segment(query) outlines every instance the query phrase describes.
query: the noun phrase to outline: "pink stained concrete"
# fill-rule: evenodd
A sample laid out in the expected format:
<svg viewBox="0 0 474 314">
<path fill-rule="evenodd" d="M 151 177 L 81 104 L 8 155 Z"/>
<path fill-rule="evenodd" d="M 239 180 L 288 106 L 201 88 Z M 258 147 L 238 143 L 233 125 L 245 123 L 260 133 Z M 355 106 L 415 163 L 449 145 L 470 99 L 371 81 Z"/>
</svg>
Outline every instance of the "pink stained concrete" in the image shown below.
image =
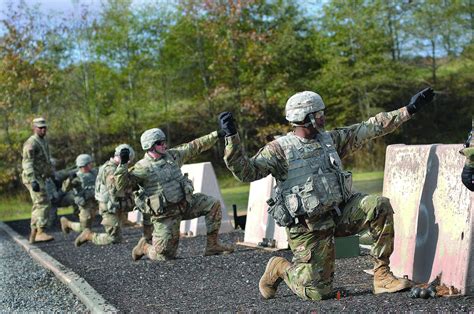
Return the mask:
<svg viewBox="0 0 474 314">
<path fill-rule="evenodd" d="M 463 294 L 473 294 L 474 276 L 472 250 L 473 194 L 463 186 L 460 177 L 464 159 L 458 152 L 462 146 L 458 145 L 392 145 L 387 148 L 383 194 L 390 198 L 395 214 L 395 235 L 394 252 L 391 258 L 391 268 L 397 276 L 406 275 L 418 282 L 429 282 L 442 272 L 442 282 L 460 289 Z"/>
</svg>

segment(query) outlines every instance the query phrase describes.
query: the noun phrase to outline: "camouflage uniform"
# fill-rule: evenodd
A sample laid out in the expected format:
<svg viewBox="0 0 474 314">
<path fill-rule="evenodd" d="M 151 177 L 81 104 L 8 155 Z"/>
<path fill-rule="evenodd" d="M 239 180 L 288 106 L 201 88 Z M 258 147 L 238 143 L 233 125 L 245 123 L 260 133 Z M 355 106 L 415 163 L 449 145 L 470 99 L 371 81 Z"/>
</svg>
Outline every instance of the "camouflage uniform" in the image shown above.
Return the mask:
<svg viewBox="0 0 474 314">
<path fill-rule="evenodd" d="M 331 296 L 335 260 L 334 237 L 353 235 L 368 228 L 375 242 L 371 252 L 377 264 L 388 265 L 390 256 L 393 250 L 393 210 L 388 199 L 384 197 L 353 192 L 351 188 L 351 173 L 342 169 L 341 158 L 362 147 L 367 141 L 391 132 L 411 117 L 405 107 L 388 113 L 380 113 L 364 122 L 326 132 L 321 132 L 313 139 L 303 139 L 290 133 L 267 144 L 254 157 L 249 158 L 244 154 L 238 134 L 226 137 L 226 143 L 224 159 L 227 166 L 238 180 L 249 182 L 265 177 L 270 174 L 277 179 L 276 204 L 268 209 L 286 228 L 290 247 L 294 255 L 293 262 L 282 277 L 291 290 L 303 299 L 320 300 Z M 277 213 L 279 206 L 289 207 L 295 216 L 288 215 L 288 211 Z M 303 208 L 316 210 L 309 215 L 303 215 Z M 287 185 L 288 181 L 297 182 L 296 187 Z"/>
<path fill-rule="evenodd" d="M 105 229 L 105 233 L 94 233 L 91 242 L 97 245 L 106 245 L 114 243 L 119 243 L 121 240 L 121 220 L 120 215 L 133 210 L 134 204 L 132 197 L 132 192 L 130 188 L 127 188 L 123 191 L 119 193 L 116 189 L 114 175 L 117 165 L 112 158 L 100 167 L 96 183 L 96 198 L 99 202 L 99 212 L 102 217 L 102 221 L 101 223 Z"/>
<path fill-rule="evenodd" d="M 130 185 L 140 187 L 135 202 L 142 212 L 149 213 L 154 227 L 153 234 L 153 244 L 143 253 L 153 260 L 166 260 L 175 258 L 179 242 L 180 221 L 205 216 L 207 234 L 217 234 L 220 227 L 222 215 L 219 201 L 213 197 L 200 193 L 193 193 L 192 183 L 180 169 L 184 163 L 202 152 L 211 148 L 217 141 L 218 137 L 216 131 L 177 147 L 167 150 L 166 153 L 155 159 L 146 152 L 143 159 L 139 160 L 128 172 L 127 165 L 119 165 L 115 173 L 116 183 L 119 191 Z"/>
<path fill-rule="evenodd" d="M 66 179 L 63 183 L 63 190 L 66 192 L 73 191 L 74 195 L 74 201 L 79 208 L 80 211 L 79 216 L 79 222 L 71 222 L 69 228 L 76 232 L 82 232 L 86 227 L 90 229 L 93 221 L 96 215 L 97 207 L 97 203 L 94 197 L 95 182 L 97 175 L 97 169 L 92 169 L 91 171 L 86 173 L 79 170 L 76 173 L 77 177 Z"/>
<path fill-rule="evenodd" d="M 31 228 L 43 228 L 47 225 L 49 213 L 51 205 L 50 199 L 46 187 L 46 182 L 54 173 L 51 163 L 51 157 L 48 142 L 36 134 L 34 134 L 23 144 L 22 163 L 22 181 L 29 191 L 33 204 L 31 218 Z M 33 191 L 31 183 L 34 181 L 38 182 L 41 191 L 37 192 Z"/>
</svg>

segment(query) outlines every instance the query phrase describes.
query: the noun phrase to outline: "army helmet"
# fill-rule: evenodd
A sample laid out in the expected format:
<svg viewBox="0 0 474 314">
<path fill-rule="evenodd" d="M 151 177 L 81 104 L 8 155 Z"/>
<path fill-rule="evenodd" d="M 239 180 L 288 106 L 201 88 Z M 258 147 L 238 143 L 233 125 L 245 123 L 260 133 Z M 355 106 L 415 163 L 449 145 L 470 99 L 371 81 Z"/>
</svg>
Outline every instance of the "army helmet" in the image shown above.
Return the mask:
<svg viewBox="0 0 474 314">
<path fill-rule="evenodd" d="M 135 153 L 133 149 L 130 145 L 126 144 L 119 144 L 115 149 L 114 156 L 119 156 L 122 149 L 128 149 L 130 153 L 129 158 L 130 156 L 130 160 L 133 160 L 135 156 Z"/>
<path fill-rule="evenodd" d="M 326 109 L 324 103 L 320 95 L 314 92 L 310 91 L 304 91 L 295 94 L 289 98 L 285 106 L 286 120 L 292 123 L 302 122 L 308 114 Z"/>
<path fill-rule="evenodd" d="M 147 130 L 141 135 L 140 139 L 141 145 L 143 150 L 148 150 L 158 141 L 162 141 L 166 140 L 166 137 L 164 133 L 161 129 L 157 128 L 154 128 Z"/>
<path fill-rule="evenodd" d="M 78 155 L 75 162 L 77 167 L 84 167 L 88 164 L 92 162 L 92 157 L 88 154 L 81 154 L 79 155 Z"/>
</svg>

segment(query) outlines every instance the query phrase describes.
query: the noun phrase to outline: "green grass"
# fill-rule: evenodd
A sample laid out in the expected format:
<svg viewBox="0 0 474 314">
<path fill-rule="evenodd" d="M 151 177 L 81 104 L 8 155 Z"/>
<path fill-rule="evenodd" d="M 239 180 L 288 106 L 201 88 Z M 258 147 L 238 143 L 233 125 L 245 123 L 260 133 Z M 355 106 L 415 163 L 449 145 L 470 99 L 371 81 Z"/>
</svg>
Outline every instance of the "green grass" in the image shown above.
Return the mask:
<svg viewBox="0 0 474 314">
<path fill-rule="evenodd" d="M 32 205 L 31 202 L 24 201 L 21 197 L 5 197 L 0 200 L 0 221 L 10 221 L 26 219 L 31 219 L 31 209 Z M 58 214 L 63 215 L 69 214 L 73 212 L 72 206 L 67 208 L 62 208 L 58 210 Z"/>
</svg>

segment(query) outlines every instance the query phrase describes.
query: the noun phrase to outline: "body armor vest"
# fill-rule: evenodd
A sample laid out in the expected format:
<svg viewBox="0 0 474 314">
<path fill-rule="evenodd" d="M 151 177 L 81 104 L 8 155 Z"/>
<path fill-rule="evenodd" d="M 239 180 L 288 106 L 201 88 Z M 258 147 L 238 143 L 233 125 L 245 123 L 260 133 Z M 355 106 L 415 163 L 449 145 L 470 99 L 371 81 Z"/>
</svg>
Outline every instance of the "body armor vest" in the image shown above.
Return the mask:
<svg viewBox="0 0 474 314">
<path fill-rule="evenodd" d="M 302 215 L 306 215 L 310 217 L 335 209 L 338 210 L 338 204 L 350 198 L 351 192 L 352 178 L 351 173 L 343 170 L 341 161 L 331 137 L 329 133 L 325 132 L 317 135 L 314 140 L 304 143 L 292 133 L 286 135 L 277 139 L 285 154 L 288 164 L 288 172 L 287 179 L 283 181 L 277 181 L 275 195 L 293 218 Z M 291 224 L 287 222 L 279 225 L 286 225 Z"/>
<path fill-rule="evenodd" d="M 150 213 L 158 215 L 162 214 L 167 206 L 181 202 L 193 193 L 192 182 L 181 171 L 180 167 L 173 159 L 171 155 L 166 154 L 154 161 L 144 159 L 138 162 L 145 168 L 148 175 L 145 179 L 142 187 L 144 196 L 146 199 L 146 211 L 150 210 Z M 138 202 L 136 198 L 134 202 Z"/>
<path fill-rule="evenodd" d="M 110 195 L 106 183 L 106 173 L 108 173 L 107 168 L 111 168 L 113 174 L 118 166 L 111 160 L 102 165 L 99 169 L 97 177 L 95 184 L 95 199 L 100 202 L 105 203 L 106 205 L 107 212 L 112 213 L 116 213 L 118 209 L 129 211 L 133 210 L 134 203 L 132 197 L 132 192 L 129 187 L 124 190 L 126 191 L 116 191 L 114 188 L 114 195 Z"/>
<path fill-rule="evenodd" d="M 97 170 L 93 168 L 90 172 L 84 173 L 80 171 L 77 172 L 77 176 L 81 182 L 81 190 L 79 191 L 75 191 L 77 195 L 78 194 L 86 201 L 87 201 L 94 198 L 95 192 L 95 183 L 97 175 Z"/>
</svg>

